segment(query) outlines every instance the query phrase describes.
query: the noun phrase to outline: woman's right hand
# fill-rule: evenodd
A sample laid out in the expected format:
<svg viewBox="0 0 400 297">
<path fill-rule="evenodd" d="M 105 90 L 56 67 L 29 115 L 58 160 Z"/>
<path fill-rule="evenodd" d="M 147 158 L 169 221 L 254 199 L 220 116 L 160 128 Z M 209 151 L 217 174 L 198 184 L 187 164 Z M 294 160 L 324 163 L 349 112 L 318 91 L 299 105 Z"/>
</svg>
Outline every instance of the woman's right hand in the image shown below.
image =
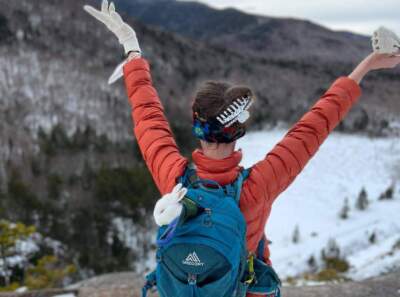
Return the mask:
<svg viewBox="0 0 400 297">
<path fill-rule="evenodd" d="M 91 6 L 87 5 L 84 6 L 84 10 L 101 22 L 106 25 L 108 29 L 116 35 L 119 41 L 123 46 L 126 54 L 132 52 L 141 53 L 141 51 L 136 35 L 135 31 L 126 23 L 122 19 L 120 15 L 116 12 L 114 3 L 109 4 L 107 0 L 103 0 L 100 11 Z"/>
</svg>

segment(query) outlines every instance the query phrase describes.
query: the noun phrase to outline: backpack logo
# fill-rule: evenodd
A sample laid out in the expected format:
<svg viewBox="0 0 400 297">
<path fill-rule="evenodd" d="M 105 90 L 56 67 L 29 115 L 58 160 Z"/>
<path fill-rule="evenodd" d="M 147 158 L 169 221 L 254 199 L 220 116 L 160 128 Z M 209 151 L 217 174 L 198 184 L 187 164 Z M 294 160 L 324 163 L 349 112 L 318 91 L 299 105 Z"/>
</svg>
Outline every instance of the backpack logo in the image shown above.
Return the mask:
<svg viewBox="0 0 400 297">
<path fill-rule="evenodd" d="M 204 263 L 202 262 L 201 261 L 197 255 L 196 252 L 192 252 L 194 253 L 189 253 L 185 260 L 181 262 L 184 263 L 182 264 L 193 266 L 204 266 Z"/>
</svg>

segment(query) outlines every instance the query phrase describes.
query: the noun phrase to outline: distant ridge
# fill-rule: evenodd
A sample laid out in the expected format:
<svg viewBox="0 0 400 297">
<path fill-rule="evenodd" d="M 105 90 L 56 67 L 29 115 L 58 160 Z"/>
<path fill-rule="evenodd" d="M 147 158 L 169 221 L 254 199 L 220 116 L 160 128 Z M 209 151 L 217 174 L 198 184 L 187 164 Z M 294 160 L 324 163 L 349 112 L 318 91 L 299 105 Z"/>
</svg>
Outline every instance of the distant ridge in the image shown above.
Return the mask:
<svg viewBox="0 0 400 297">
<path fill-rule="evenodd" d="M 346 62 L 358 60 L 370 51 L 369 37 L 345 31 L 333 31 L 311 21 L 292 18 L 281 18 L 255 15 L 232 8 L 216 9 L 198 2 L 165 0 L 153 1 L 129 0 L 116 0 L 115 2 L 128 13 L 146 24 L 160 27 L 168 31 L 172 31 L 190 38 L 218 45 L 244 53 L 269 58 L 300 59 L 315 59 Z"/>
</svg>

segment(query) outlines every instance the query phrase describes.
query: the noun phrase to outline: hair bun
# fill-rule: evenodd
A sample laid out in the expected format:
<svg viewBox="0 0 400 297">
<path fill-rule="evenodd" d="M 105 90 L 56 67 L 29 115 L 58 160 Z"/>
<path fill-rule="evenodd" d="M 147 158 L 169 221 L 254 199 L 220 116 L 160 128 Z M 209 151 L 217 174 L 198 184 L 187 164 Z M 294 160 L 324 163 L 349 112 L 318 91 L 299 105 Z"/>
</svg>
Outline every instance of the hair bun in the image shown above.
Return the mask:
<svg viewBox="0 0 400 297">
<path fill-rule="evenodd" d="M 239 98 L 246 97 L 252 97 L 253 94 L 250 88 L 246 86 L 238 85 L 236 85 L 226 90 L 224 96 L 226 106 L 227 105 L 231 104 L 233 101 Z"/>
</svg>

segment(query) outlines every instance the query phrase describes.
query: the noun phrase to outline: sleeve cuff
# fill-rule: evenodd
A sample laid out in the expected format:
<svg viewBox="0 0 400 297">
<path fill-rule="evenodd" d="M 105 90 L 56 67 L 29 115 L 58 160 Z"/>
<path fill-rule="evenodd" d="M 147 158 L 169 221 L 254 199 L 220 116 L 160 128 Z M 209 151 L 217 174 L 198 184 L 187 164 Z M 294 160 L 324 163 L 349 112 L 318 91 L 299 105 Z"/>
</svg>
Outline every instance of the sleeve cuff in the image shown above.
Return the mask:
<svg viewBox="0 0 400 297">
<path fill-rule="evenodd" d="M 346 76 L 343 76 L 339 78 L 334 82 L 333 87 L 337 87 L 347 91 L 352 101 L 355 102 L 362 94 L 362 90 L 358 83 L 352 79 Z"/>
<path fill-rule="evenodd" d="M 138 58 L 134 59 L 125 64 L 123 69 L 124 73 L 125 78 L 126 77 L 132 72 L 138 70 L 142 70 L 149 71 L 150 69 L 149 63 L 148 63 L 146 59 L 142 58 Z"/>
</svg>

